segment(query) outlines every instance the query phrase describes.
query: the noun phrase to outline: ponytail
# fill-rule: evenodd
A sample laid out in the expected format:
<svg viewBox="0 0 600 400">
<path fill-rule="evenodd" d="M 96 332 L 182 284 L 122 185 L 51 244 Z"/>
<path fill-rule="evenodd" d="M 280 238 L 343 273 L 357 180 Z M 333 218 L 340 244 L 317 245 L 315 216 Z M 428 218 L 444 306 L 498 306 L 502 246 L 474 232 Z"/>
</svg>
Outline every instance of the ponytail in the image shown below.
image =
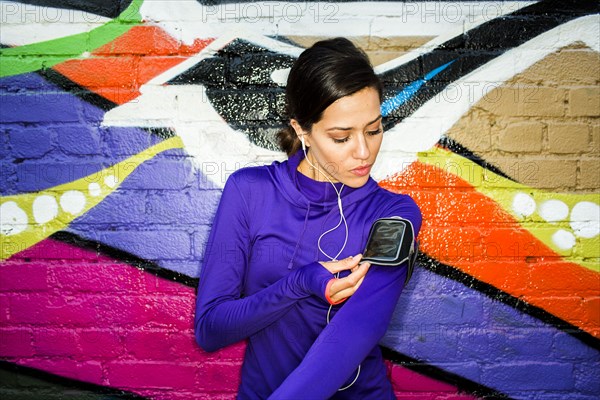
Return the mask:
<svg viewBox="0 0 600 400">
<path fill-rule="evenodd" d="M 277 133 L 277 137 L 278 143 L 280 148 L 285 151 L 288 157 L 295 153 L 301 148 L 301 144 L 300 140 L 292 127 L 288 125 L 288 126 L 282 129 Z"/>
</svg>

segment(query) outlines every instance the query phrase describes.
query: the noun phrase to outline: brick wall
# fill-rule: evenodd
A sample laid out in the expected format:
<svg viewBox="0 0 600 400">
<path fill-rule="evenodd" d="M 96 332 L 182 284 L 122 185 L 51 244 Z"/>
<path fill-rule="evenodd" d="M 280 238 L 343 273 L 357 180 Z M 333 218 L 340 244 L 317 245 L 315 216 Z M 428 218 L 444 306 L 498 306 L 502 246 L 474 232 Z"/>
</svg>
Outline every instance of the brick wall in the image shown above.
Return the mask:
<svg viewBox="0 0 600 400">
<path fill-rule="evenodd" d="M 285 124 L 282 99 L 286 71 L 302 49 L 323 38 L 344 35 L 366 50 L 385 86 L 385 137 L 374 176 L 387 190 L 411 194 L 424 214 L 419 265 L 403 294 L 382 345 L 397 397 L 404 399 L 596 399 L 600 393 L 600 173 L 600 59 L 598 7 L 591 2 L 438 2 L 230 3 L 191 1 L 73 1 L 0 2 L 1 19 L 0 98 L 1 239 L 0 284 L 0 395 L 9 398 L 87 398 L 222 399 L 235 397 L 245 343 L 205 354 L 194 342 L 192 321 L 196 287 L 206 242 L 223 185 L 230 173 L 243 166 L 264 164 L 285 158 L 274 145 L 274 133 Z"/>
</svg>

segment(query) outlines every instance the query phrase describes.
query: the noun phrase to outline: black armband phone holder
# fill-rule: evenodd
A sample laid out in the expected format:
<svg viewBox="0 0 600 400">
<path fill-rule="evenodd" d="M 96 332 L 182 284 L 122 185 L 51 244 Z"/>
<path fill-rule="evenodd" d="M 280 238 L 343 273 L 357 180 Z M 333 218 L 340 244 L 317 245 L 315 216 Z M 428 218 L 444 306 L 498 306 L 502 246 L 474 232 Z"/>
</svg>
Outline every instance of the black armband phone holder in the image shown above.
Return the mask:
<svg viewBox="0 0 600 400">
<path fill-rule="evenodd" d="M 407 277 L 404 284 L 408 283 L 413 271 L 418 252 L 418 243 L 415 239 L 414 234 L 414 228 L 409 220 L 398 217 L 376 219 L 371 228 L 361 262 L 369 262 L 374 265 L 397 267 L 408 261 Z"/>
</svg>

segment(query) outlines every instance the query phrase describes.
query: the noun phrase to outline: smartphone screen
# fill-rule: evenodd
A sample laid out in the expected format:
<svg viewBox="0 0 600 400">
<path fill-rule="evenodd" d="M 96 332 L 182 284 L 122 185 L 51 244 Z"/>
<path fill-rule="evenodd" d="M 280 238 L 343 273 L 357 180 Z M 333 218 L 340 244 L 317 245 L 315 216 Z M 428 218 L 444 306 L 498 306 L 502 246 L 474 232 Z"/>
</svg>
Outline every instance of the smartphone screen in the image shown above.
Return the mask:
<svg viewBox="0 0 600 400">
<path fill-rule="evenodd" d="M 373 259 L 392 260 L 397 259 L 405 229 L 405 223 L 387 223 L 377 222 L 373 227 L 366 248 L 364 256 Z"/>
</svg>

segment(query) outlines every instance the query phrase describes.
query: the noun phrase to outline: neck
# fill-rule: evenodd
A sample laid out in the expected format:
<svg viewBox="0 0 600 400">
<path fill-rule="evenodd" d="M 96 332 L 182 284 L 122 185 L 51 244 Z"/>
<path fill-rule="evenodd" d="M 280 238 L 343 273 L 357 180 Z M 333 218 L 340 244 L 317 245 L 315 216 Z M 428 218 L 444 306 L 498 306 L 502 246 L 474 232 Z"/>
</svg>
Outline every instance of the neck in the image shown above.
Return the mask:
<svg viewBox="0 0 600 400">
<path fill-rule="evenodd" d="M 309 152 L 306 157 L 302 159 L 298 166 L 297 170 L 304 175 L 309 177 L 314 180 L 323 182 L 338 183 L 338 181 L 325 171 L 318 163 L 314 158 L 310 156 Z"/>
</svg>

